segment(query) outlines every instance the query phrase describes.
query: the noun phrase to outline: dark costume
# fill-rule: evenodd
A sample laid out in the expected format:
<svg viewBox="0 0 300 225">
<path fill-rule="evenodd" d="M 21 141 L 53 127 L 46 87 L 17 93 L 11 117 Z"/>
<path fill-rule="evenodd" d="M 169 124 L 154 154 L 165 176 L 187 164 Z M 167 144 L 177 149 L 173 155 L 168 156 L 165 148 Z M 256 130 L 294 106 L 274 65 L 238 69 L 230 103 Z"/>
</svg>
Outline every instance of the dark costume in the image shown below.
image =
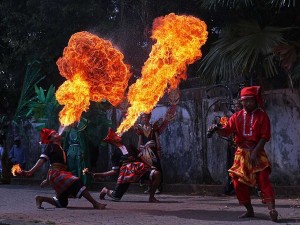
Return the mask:
<svg viewBox="0 0 300 225">
<path fill-rule="evenodd" d="M 162 172 L 162 170 L 159 155 L 160 155 L 159 136 L 159 127 L 157 126 L 152 126 L 150 123 L 149 126 L 141 125 L 140 126 L 141 128 L 137 130 L 137 134 L 141 137 L 140 150 L 139 148 L 140 152 L 139 156 L 143 158 L 150 166 L 154 166 L 155 167 L 160 171 Z"/>
<path fill-rule="evenodd" d="M 117 201 L 121 200 L 122 196 L 124 195 L 131 183 L 137 182 L 141 179 L 146 179 L 151 180 L 152 178 L 152 172 L 154 172 L 154 169 L 152 169 L 147 165 L 137 160 L 131 153 L 124 155 L 123 154 L 120 149 L 116 149 L 113 154 L 112 157 L 112 163 L 113 165 L 112 170 L 118 170 L 119 172 L 118 178 L 117 180 L 117 184 L 115 188 L 112 192 L 111 195 L 112 199 Z"/>
<path fill-rule="evenodd" d="M 73 197 L 81 198 L 83 191 L 87 188 L 83 184 L 81 180 L 70 172 L 67 171 L 67 164 L 66 155 L 64 151 L 61 146 L 57 144 L 49 143 L 44 150 L 40 156 L 40 158 L 50 162 L 50 168 L 48 172 L 47 178 L 52 186 L 56 192 L 56 197 L 53 198 L 57 207 L 66 207 L 68 204 L 68 197 L 72 196 Z"/>
</svg>

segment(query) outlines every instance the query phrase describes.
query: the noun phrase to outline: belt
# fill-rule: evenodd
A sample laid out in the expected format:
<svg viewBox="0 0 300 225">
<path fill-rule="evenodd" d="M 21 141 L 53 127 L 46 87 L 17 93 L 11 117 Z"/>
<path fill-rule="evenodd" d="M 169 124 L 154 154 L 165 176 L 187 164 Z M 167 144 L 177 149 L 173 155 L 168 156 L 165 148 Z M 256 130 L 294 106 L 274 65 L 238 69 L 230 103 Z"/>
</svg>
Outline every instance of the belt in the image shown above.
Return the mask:
<svg viewBox="0 0 300 225">
<path fill-rule="evenodd" d="M 62 171 L 67 171 L 67 165 L 66 165 L 59 163 L 53 163 L 50 168 L 53 169 L 54 169 Z"/>
</svg>

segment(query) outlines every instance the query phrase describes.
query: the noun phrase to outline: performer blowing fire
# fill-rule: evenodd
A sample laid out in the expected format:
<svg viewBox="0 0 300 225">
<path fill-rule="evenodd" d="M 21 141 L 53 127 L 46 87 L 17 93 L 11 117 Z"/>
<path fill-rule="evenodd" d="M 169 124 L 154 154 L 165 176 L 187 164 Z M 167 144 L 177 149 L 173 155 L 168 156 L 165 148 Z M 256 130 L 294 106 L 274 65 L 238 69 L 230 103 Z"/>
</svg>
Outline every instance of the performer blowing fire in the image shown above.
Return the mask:
<svg viewBox="0 0 300 225">
<path fill-rule="evenodd" d="M 102 204 L 96 201 L 90 194 L 85 187 L 80 179 L 72 174 L 73 173 L 67 171 L 67 164 L 66 155 L 64 151 L 61 146 L 61 136 L 54 130 L 45 128 L 41 130 L 40 134 L 42 141 L 40 143 L 47 144 L 46 148 L 45 148 L 36 164 L 28 171 L 23 171 L 24 176 L 29 176 L 33 174 L 39 170 L 43 166 L 46 161 L 50 161 L 50 168 L 48 172 L 47 179 L 50 183 L 50 184 L 56 192 L 56 196 L 52 198 L 44 196 L 36 196 L 36 205 L 39 209 L 43 208 L 41 203 L 46 202 L 55 206 L 59 208 L 63 207 L 67 207 L 68 203 L 68 199 L 70 196 L 78 198 L 84 197 L 92 204 L 95 209 L 104 209 L 107 204 Z M 40 185 L 42 186 L 45 182 Z"/>
<path fill-rule="evenodd" d="M 119 201 L 123 196 L 126 192 L 131 183 L 137 182 L 141 179 L 150 180 L 149 202 L 159 202 L 155 197 L 155 192 L 161 181 L 161 172 L 156 168 L 149 165 L 145 162 L 143 162 L 135 157 L 132 148 L 125 146 L 122 142 L 122 138 L 115 133 L 110 128 L 108 135 L 103 141 L 109 143 L 119 148 L 112 156 L 113 166 L 112 170 L 106 172 L 100 173 L 95 173 L 91 175 L 95 178 L 102 178 L 114 175 L 119 173 L 117 183 L 114 190 L 110 190 L 104 187 L 100 193 L 100 199 L 105 199 L 106 194 L 115 201 Z"/>
</svg>

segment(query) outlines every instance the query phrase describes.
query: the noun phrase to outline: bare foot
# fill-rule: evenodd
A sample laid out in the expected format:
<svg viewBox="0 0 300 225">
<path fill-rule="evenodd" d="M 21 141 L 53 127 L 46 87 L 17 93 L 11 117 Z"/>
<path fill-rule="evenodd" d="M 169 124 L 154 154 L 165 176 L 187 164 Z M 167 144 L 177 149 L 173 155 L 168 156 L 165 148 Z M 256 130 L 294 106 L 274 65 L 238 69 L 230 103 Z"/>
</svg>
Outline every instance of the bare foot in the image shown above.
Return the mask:
<svg viewBox="0 0 300 225">
<path fill-rule="evenodd" d="M 245 218 L 254 217 L 254 212 L 252 211 L 246 211 L 245 213 L 239 216 L 239 218 Z"/>
<path fill-rule="evenodd" d="M 161 202 L 159 200 L 154 197 L 150 198 L 149 197 L 149 202 L 152 203 L 156 203 Z"/>
<path fill-rule="evenodd" d="M 108 190 L 105 186 L 101 191 L 99 197 L 101 200 L 104 200 L 106 195 L 108 191 Z"/>
<path fill-rule="evenodd" d="M 270 215 L 270 219 L 274 222 L 277 222 L 278 220 L 278 213 L 275 209 L 271 209 L 273 210 L 270 210 L 269 215 Z"/>
<path fill-rule="evenodd" d="M 42 197 L 40 196 L 35 196 L 36 204 L 37 208 L 39 209 L 43 209 L 45 208 L 41 206 L 42 204 Z"/>
<path fill-rule="evenodd" d="M 98 202 L 94 205 L 92 206 L 96 209 L 101 209 L 99 210 L 105 209 L 105 208 L 107 204 L 102 204 Z"/>
</svg>

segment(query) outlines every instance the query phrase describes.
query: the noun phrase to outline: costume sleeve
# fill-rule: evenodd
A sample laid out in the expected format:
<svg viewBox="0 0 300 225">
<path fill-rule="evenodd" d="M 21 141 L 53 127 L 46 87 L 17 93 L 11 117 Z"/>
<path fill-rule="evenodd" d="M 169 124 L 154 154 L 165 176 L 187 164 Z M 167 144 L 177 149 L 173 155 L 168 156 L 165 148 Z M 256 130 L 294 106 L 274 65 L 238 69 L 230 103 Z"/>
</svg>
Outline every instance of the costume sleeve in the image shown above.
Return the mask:
<svg viewBox="0 0 300 225">
<path fill-rule="evenodd" d="M 41 158 L 46 159 L 46 161 L 50 160 L 49 156 L 50 158 L 50 152 L 51 148 L 52 148 L 50 144 L 48 144 L 44 149 L 41 155 L 40 156 L 40 160 Z"/>
<path fill-rule="evenodd" d="M 270 121 L 268 115 L 264 112 L 263 111 L 262 117 L 260 133 L 260 138 L 262 138 L 268 141 L 270 140 L 271 134 L 271 128 Z"/>
<path fill-rule="evenodd" d="M 234 114 L 229 118 L 228 123 L 224 126 L 222 128 L 222 136 L 229 136 L 234 132 L 236 131 L 236 121 L 237 115 L 236 113 Z"/>
</svg>

